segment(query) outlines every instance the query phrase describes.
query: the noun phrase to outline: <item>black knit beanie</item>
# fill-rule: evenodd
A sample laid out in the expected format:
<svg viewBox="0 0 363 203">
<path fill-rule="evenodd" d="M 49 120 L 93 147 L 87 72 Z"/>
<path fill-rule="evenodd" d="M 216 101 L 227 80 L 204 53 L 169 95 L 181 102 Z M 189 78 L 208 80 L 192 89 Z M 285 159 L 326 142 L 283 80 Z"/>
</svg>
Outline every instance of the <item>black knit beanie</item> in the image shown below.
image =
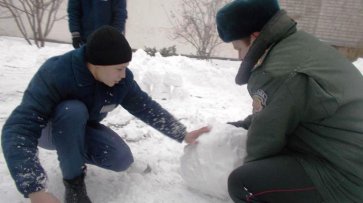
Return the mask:
<svg viewBox="0 0 363 203">
<path fill-rule="evenodd" d="M 225 42 L 229 42 L 245 38 L 249 36 L 254 32 L 261 31 L 263 27 L 280 9 L 278 2 L 278 0 L 234 0 L 226 5 L 217 12 L 216 18 L 217 28 L 220 38 Z"/>
<path fill-rule="evenodd" d="M 125 63 L 130 62 L 132 58 L 132 51 L 130 46 L 126 39 L 117 29 L 110 26 L 102 26 L 91 34 L 87 39 L 87 43 L 85 49 L 85 60 L 90 63 L 96 65 L 113 65 Z"/>
</svg>

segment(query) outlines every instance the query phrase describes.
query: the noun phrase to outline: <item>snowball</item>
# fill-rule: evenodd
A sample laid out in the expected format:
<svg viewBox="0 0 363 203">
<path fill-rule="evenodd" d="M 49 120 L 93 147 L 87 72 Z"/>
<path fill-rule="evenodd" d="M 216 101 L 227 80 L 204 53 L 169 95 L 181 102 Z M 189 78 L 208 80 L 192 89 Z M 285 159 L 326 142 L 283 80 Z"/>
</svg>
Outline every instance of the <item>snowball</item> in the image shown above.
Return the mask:
<svg viewBox="0 0 363 203">
<path fill-rule="evenodd" d="M 224 199 L 228 199 L 227 183 L 228 177 L 232 170 L 243 164 L 243 159 L 246 153 L 246 143 L 247 131 L 241 128 L 237 128 L 231 125 L 219 123 L 214 123 L 212 126 L 212 130 L 207 134 L 201 136 L 198 140 L 198 144 L 192 145 L 187 145 L 184 150 L 184 153 L 181 158 L 181 176 L 189 187 L 206 194 Z"/>
</svg>

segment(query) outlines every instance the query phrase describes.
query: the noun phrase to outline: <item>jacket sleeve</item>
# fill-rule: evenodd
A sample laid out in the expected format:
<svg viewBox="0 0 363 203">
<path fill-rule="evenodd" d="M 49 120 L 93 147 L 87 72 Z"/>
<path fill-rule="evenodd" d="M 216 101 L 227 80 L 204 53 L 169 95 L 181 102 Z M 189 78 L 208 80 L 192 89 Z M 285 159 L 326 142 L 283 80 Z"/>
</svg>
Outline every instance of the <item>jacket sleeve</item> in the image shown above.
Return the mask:
<svg viewBox="0 0 363 203">
<path fill-rule="evenodd" d="M 227 122 L 227 124 L 229 124 L 239 128 L 243 128 L 247 130 L 248 130 L 250 125 L 251 125 L 252 117 L 252 115 L 247 116 L 244 120 L 243 120 L 232 122 Z"/>
<path fill-rule="evenodd" d="M 59 99 L 56 89 L 50 84 L 51 79 L 47 73 L 43 71 L 38 71 L 33 78 L 25 92 L 21 103 L 12 113 L 4 125 L 2 131 L 2 148 L 10 173 L 14 180 L 19 191 L 26 197 L 31 193 L 44 189 L 47 177 L 39 161 L 37 147 L 42 128 L 44 128 L 48 120 L 51 111 Z"/>
<path fill-rule="evenodd" d="M 292 133 L 299 123 L 301 119 L 301 112 L 303 112 L 304 106 L 304 102 L 306 98 L 304 86 L 306 88 L 306 77 L 300 76 L 287 79 L 276 91 L 273 95 L 269 95 L 270 100 L 262 110 L 253 114 L 252 121 L 247 134 L 247 155 L 245 159 L 245 162 L 253 161 L 275 155 L 281 152 L 286 146 L 287 140 L 287 136 Z"/>
<path fill-rule="evenodd" d="M 127 16 L 128 18 L 127 11 L 127 7 L 126 0 L 113 0 L 112 11 L 112 26 L 119 30 L 120 32 L 124 32 L 125 31 L 125 27 Z"/>
<path fill-rule="evenodd" d="M 258 113 L 254 113 L 247 137 L 247 155 L 245 159 L 246 162 L 260 159 L 275 155 L 282 152 L 286 147 L 289 136 L 293 136 L 296 129 L 306 123 L 319 123 L 323 120 L 330 117 L 337 111 L 339 104 L 336 98 L 323 86 L 318 82 L 323 82 L 303 73 L 291 73 L 287 80 L 285 80 L 272 96 L 264 109 Z"/>
<path fill-rule="evenodd" d="M 166 110 L 161 107 L 158 103 L 153 100 L 144 92 L 140 88 L 137 83 L 131 77 L 127 79 L 129 80 L 127 83 L 129 89 L 127 94 L 124 100 L 122 101 L 121 106 L 125 108 L 129 112 L 136 117 L 142 120 L 142 121 L 156 129 L 165 135 L 179 142 L 183 141 L 186 134 L 186 127 L 178 121 Z M 132 74 L 129 70 L 127 74 L 132 75 Z"/>
<path fill-rule="evenodd" d="M 67 11 L 68 13 L 68 19 L 69 29 L 71 33 L 75 33 L 76 32 L 81 33 L 81 19 L 82 15 L 81 0 L 69 0 L 68 3 Z"/>
</svg>

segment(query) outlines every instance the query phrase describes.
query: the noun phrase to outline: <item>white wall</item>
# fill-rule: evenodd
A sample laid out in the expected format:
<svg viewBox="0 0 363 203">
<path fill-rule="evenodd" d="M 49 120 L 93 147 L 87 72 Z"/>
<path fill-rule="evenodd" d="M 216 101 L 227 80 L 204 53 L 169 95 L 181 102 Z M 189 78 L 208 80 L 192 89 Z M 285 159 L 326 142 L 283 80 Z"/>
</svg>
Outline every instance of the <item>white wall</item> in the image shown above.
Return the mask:
<svg viewBox="0 0 363 203">
<path fill-rule="evenodd" d="M 60 20 L 56 22 L 51 32 L 48 36 L 47 38 L 54 40 L 62 41 L 67 42 L 71 42 L 71 37 L 69 33 L 67 18 Z M 14 20 L 10 18 L 6 19 L 0 18 L 0 35 L 22 37 L 21 33 L 20 33 Z M 66 16 L 67 14 L 67 0 L 63 0 L 63 3 L 59 9 L 58 13 L 58 17 Z M 7 16 L 7 11 L 2 8 L 0 8 L 0 16 Z"/>
<path fill-rule="evenodd" d="M 181 40 L 173 40 L 171 36 L 173 31 L 171 23 L 169 21 L 168 14 L 172 11 L 176 12 L 179 6 L 179 0 L 128 0 L 128 16 L 126 27 L 126 38 L 129 40 L 131 47 L 136 49 L 148 47 L 155 47 L 158 49 L 171 46 L 176 45 L 177 53 L 182 54 L 195 54 L 194 48 Z M 70 42 L 71 38 L 69 32 L 67 20 L 65 19 L 56 23 L 52 31 L 48 37 L 50 39 L 61 41 Z M 0 35 L 13 36 L 21 36 L 21 35 L 16 26 L 15 22 L 11 19 L 0 19 Z M 237 54 L 233 49 L 231 44 L 222 44 L 216 48 L 214 56 L 233 58 L 237 58 Z M 62 0 L 64 1 L 59 11 L 59 16 L 67 15 L 66 9 L 67 5 L 67 0 Z M 1 14 L 4 10 L 0 10 Z"/>
</svg>

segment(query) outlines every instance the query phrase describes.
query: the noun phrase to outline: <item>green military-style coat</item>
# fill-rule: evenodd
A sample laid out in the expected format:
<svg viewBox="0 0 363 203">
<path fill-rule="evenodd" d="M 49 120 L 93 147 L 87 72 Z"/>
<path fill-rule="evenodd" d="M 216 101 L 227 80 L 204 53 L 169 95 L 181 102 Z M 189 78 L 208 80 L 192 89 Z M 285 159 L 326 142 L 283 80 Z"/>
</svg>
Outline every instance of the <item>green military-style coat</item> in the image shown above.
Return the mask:
<svg viewBox="0 0 363 203">
<path fill-rule="evenodd" d="M 363 78 L 361 73 L 347 60 L 333 48 L 325 44 L 309 34 L 296 30 L 296 23 L 283 12 L 279 12 L 261 31 L 262 38 L 251 51 L 256 50 L 260 47 L 268 47 L 263 55 L 253 56 L 260 59 L 259 63 L 254 67 L 248 80 L 248 89 L 253 101 L 253 107 L 254 111 L 248 133 L 246 162 L 257 160 L 276 155 L 286 151 L 296 157 L 311 178 L 326 203 L 363 202 Z"/>
</svg>

